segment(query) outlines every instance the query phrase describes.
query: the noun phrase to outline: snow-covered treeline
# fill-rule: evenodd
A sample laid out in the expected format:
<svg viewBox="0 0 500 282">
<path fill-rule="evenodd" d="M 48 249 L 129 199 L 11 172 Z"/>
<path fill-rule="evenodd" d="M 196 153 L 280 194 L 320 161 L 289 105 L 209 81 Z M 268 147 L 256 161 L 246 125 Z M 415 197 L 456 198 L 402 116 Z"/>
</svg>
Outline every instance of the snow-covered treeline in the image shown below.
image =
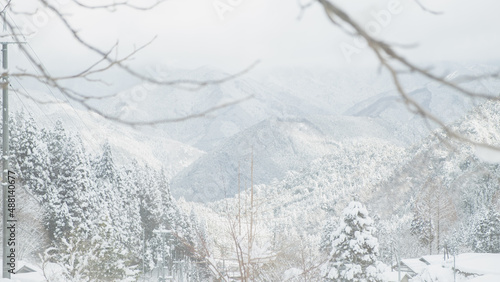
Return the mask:
<svg viewBox="0 0 500 282">
<path fill-rule="evenodd" d="M 67 280 L 113 280 L 136 279 L 143 270 L 147 273 L 159 265 L 161 253 L 167 261 L 199 261 L 201 256 L 198 251 L 203 241 L 203 232 L 194 215 L 189 215 L 181 211 L 172 197 L 167 179 L 164 173 L 132 160 L 125 166 L 116 166 L 109 144 L 103 144 L 101 152 L 88 152 L 78 135 L 66 131 L 61 122 L 56 122 L 54 128 L 40 128 L 33 118 L 23 113 L 19 113 L 12 119 L 11 134 L 11 168 L 18 174 L 21 185 L 17 192 L 26 199 L 20 201 L 19 224 L 21 228 L 19 241 L 26 251 L 20 255 L 28 259 L 37 259 L 40 253 L 41 263 L 52 262 L 61 265 Z M 191 270 L 194 275 L 204 275 L 204 264 L 199 265 Z M 163 235 L 155 230 L 169 230 L 168 238 L 162 238 Z"/>
</svg>

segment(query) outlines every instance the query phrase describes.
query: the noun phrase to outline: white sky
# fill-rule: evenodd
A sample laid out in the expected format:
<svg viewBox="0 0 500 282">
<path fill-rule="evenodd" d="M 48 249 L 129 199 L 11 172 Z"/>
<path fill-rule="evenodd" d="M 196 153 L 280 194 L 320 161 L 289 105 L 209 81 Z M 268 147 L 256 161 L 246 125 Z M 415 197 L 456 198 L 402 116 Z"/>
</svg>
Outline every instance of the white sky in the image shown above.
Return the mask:
<svg viewBox="0 0 500 282">
<path fill-rule="evenodd" d="M 120 41 L 120 55 L 125 53 L 157 36 L 153 44 L 136 56 L 132 64 L 190 68 L 208 65 L 217 68 L 233 71 L 245 68 L 257 59 L 261 61 L 259 68 L 300 65 L 319 65 L 339 68 L 370 65 L 374 63 L 374 57 L 368 49 L 362 48 L 348 61 L 342 53 L 340 44 L 354 44 L 352 39 L 328 21 L 319 4 L 312 5 L 299 21 L 299 0 L 170 0 L 151 11 L 139 12 L 124 8 L 112 13 L 105 11 L 83 11 L 72 6 L 69 0 L 52 0 L 59 3 L 62 10 L 71 14 L 70 20 L 83 36 L 103 48 L 109 48 L 116 40 Z M 422 1 L 427 7 L 445 13 L 438 16 L 425 12 L 412 0 L 339 0 L 334 2 L 348 10 L 363 25 L 375 22 L 373 14 L 385 10 L 390 1 L 398 1 L 402 7 L 402 12 L 392 16 L 387 25 L 381 28 L 380 36 L 390 42 L 409 44 L 418 43 L 418 47 L 403 51 L 415 61 L 430 64 L 437 61 L 486 62 L 500 59 L 500 34 L 498 30 L 500 26 L 500 1 L 496 0 L 430 0 Z M 79 69 L 93 58 L 75 43 L 57 20 L 44 14 L 41 8 L 37 19 L 27 16 L 15 18 L 20 26 L 36 27 L 36 32 L 27 39 L 48 67 L 56 73 Z M 233 3 L 234 7 L 221 19 L 213 5 L 217 3 Z M 35 8 L 24 2 L 13 0 L 16 10 Z"/>
</svg>

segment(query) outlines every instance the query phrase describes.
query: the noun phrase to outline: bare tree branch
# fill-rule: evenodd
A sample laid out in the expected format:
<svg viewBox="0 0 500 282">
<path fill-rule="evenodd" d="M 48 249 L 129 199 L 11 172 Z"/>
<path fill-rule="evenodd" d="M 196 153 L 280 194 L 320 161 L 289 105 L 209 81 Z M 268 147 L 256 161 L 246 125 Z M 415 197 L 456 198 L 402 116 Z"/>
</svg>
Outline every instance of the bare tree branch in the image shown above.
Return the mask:
<svg viewBox="0 0 500 282">
<path fill-rule="evenodd" d="M 217 110 L 237 104 L 253 97 L 253 95 L 226 103 L 214 106 L 202 112 L 177 118 L 168 118 L 149 121 L 125 121 L 118 117 L 114 117 L 90 104 L 90 100 L 98 100 L 116 97 L 117 93 L 101 96 L 92 96 L 64 86 L 60 82 L 78 79 L 82 79 L 89 82 L 108 84 L 103 80 L 97 77 L 113 68 L 117 68 L 138 79 L 154 85 L 167 86 L 193 91 L 198 90 L 209 85 L 220 84 L 234 79 L 247 73 L 257 65 L 257 61 L 241 71 L 219 79 L 207 80 L 180 79 L 172 80 L 149 76 L 135 70 L 127 65 L 132 57 L 153 43 L 155 38 L 128 53 L 124 56 L 118 57 L 118 42 L 106 50 L 101 49 L 92 43 L 82 38 L 79 32 L 69 21 L 69 16 L 61 11 L 58 6 L 47 0 L 39 0 L 43 7 L 52 13 L 78 43 L 99 57 L 96 61 L 76 73 L 57 77 L 52 75 L 40 60 L 30 45 L 19 45 L 20 50 L 24 54 L 35 69 L 35 74 L 22 69 L 17 73 L 8 73 L 10 77 L 29 78 L 34 79 L 61 92 L 64 97 L 78 103 L 88 110 L 116 122 L 137 126 L 142 125 L 154 125 L 162 123 L 178 122 L 194 118 L 203 117 Z M 167 0 L 157 0 L 152 5 L 138 6 L 127 0 L 110 2 L 103 4 L 88 4 L 80 0 L 71 1 L 78 6 L 87 9 L 100 9 L 115 10 L 119 7 L 125 7 L 137 10 L 151 10 Z M 26 37 L 19 32 L 19 28 L 12 19 L 5 18 L 5 24 L 15 42 L 21 42 Z M 22 92 L 23 97 L 30 98 L 36 102 L 45 103 L 48 101 L 36 100 Z M 21 14 L 34 15 L 38 9 L 34 13 L 17 11 L 14 13 Z M 10 7 L 6 5 L 4 10 Z"/>
<path fill-rule="evenodd" d="M 426 12 L 436 15 L 442 15 L 443 13 L 444 12 L 439 12 L 430 10 L 423 5 L 420 0 L 415 0 L 415 1 L 420 8 Z"/>
<path fill-rule="evenodd" d="M 137 10 L 149 10 L 154 8 L 167 0 L 158 0 L 154 3 L 146 6 L 139 6 L 131 4 L 130 1 L 123 1 L 119 2 L 113 1 L 113 3 L 107 4 L 102 4 L 98 5 L 92 4 L 85 4 L 81 1 L 77 0 L 73 0 L 74 3 L 81 7 L 88 9 L 105 9 L 111 11 L 115 11 L 119 7 L 126 7 L 131 8 Z"/>
<path fill-rule="evenodd" d="M 305 4 L 303 4 L 302 5 L 301 0 L 297 0 L 300 8 L 300 12 L 298 18 L 299 20 L 302 19 L 303 16 L 306 10 L 312 6 L 314 3 L 315 5 L 315 0 L 311 0 Z"/>
<path fill-rule="evenodd" d="M 232 106 L 253 98 L 254 94 L 240 99 L 218 105 L 210 108 L 201 112 L 188 115 L 176 118 L 168 118 L 153 120 L 141 121 L 125 120 L 119 117 L 114 117 L 107 114 L 91 106 L 83 100 L 79 100 L 83 106 L 89 110 L 102 116 L 112 121 L 115 121 L 124 124 L 134 126 L 157 125 L 159 124 L 185 121 L 191 119 L 205 117 L 209 114 L 218 110 Z"/>
<path fill-rule="evenodd" d="M 9 0 L 4 7 L 0 12 L 0 13 L 2 16 L 2 18 L 5 18 L 5 14 L 4 13 L 10 6 L 12 0 Z"/>
<path fill-rule="evenodd" d="M 483 146 L 493 149 L 500 150 L 499 146 L 477 142 L 469 138 L 464 136 L 444 123 L 439 117 L 424 108 L 421 104 L 411 97 L 401 84 L 400 75 L 405 72 L 419 74 L 435 82 L 452 89 L 468 97 L 489 100 L 500 101 L 499 95 L 493 95 L 485 93 L 478 93 L 465 88 L 454 82 L 447 80 L 446 77 L 440 77 L 423 68 L 412 63 L 400 55 L 387 43 L 377 39 L 372 36 L 345 12 L 330 1 L 326 0 L 317 0 L 323 6 L 328 17 L 334 24 L 342 27 L 346 26 L 353 29 L 356 35 L 360 36 L 366 40 L 370 49 L 374 52 L 382 67 L 389 71 L 396 89 L 402 98 L 409 110 L 414 112 L 426 119 L 430 120 L 442 128 L 447 135 L 451 137 L 474 145 Z M 405 67 L 405 70 L 395 70 L 398 65 Z M 492 74 L 487 77 L 497 77 L 499 74 Z"/>
</svg>

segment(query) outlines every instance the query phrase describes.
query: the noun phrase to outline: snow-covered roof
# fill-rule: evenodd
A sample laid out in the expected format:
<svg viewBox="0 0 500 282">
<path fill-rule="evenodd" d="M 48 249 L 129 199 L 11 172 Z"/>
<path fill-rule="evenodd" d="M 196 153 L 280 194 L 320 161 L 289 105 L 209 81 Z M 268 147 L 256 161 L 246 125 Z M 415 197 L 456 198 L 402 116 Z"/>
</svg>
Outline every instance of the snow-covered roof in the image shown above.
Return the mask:
<svg viewBox="0 0 500 282">
<path fill-rule="evenodd" d="M 414 281 L 442 281 L 444 282 L 453 281 L 453 276 L 454 274 L 452 269 L 443 267 L 439 265 L 427 265 L 420 274 L 418 278 L 413 280 Z"/>
<path fill-rule="evenodd" d="M 456 260 L 455 265 L 456 265 L 456 269 L 464 273 L 483 275 L 487 274 L 490 275 L 500 275 L 500 254 L 480 253 L 464 253 L 456 256 Z M 499 279 L 494 281 L 500 281 Z"/>
<path fill-rule="evenodd" d="M 500 281 L 500 275 L 495 275 L 491 274 L 493 275 L 484 275 L 476 277 L 472 279 L 468 280 L 468 282 L 487 282 L 496 281 Z"/>
<path fill-rule="evenodd" d="M 37 266 L 33 264 L 27 262 L 21 261 L 19 261 L 16 266 L 16 273 L 20 273 L 37 272 L 42 272 L 42 270 Z"/>
<path fill-rule="evenodd" d="M 403 259 L 402 258 L 401 263 L 405 265 L 411 270 L 415 273 L 418 274 L 428 265 L 419 259 Z"/>
<path fill-rule="evenodd" d="M 455 256 L 456 261 L 455 262 L 456 268 L 459 272 L 454 274 L 453 265 L 453 256 L 445 263 L 443 263 L 443 257 L 438 255 L 436 256 L 426 256 L 420 259 L 405 259 L 401 262 L 414 270 L 418 275 L 414 277 L 412 281 L 453 281 L 455 274 L 457 277 L 457 281 L 484 282 L 500 281 L 500 254 L 472 253 L 466 253 Z"/>
<path fill-rule="evenodd" d="M 422 256 L 420 260 L 423 260 L 425 264 L 426 263 L 430 265 L 440 265 L 444 262 L 444 258 L 442 254 L 439 255 L 434 255 Z"/>
<path fill-rule="evenodd" d="M 0 279 L 0 281 L 11 281 L 34 282 L 41 282 L 46 281 L 45 277 L 43 276 L 42 271 L 39 267 L 33 264 L 21 260 L 16 262 L 16 272 L 20 270 L 22 271 L 17 274 L 15 274 L 11 275 L 11 279 Z M 1 259 L 0 260 L 0 264 L 3 263 Z"/>
<path fill-rule="evenodd" d="M 33 264 L 23 261 L 19 261 L 16 266 L 16 274 L 10 276 L 13 281 L 34 282 L 39 282 L 46 281 L 46 280 L 42 273 L 43 273 L 41 269 L 37 266 Z"/>
</svg>

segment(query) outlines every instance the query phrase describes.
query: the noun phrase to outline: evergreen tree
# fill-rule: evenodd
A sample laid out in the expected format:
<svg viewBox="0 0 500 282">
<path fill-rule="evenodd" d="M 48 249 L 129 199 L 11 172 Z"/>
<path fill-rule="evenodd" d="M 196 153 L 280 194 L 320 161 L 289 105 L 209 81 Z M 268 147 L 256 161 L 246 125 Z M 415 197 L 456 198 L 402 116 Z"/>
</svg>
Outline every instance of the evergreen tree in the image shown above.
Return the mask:
<svg viewBox="0 0 500 282">
<path fill-rule="evenodd" d="M 337 222 L 333 220 L 328 220 L 327 224 L 323 227 L 323 232 L 321 237 L 320 246 L 320 251 L 324 253 L 329 254 L 332 250 L 332 235 L 336 230 L 335 226 L 337 225 Z"/>
<path fill-rule="evenodd" d="M 50 157 L 50 172 L 51 184 L 43 199 L 46 203 L 47 218 L 49 230 L 54 239 L 62 238 L 68 232 L 77 227 L 87 232 L 91 232 L 91 221 L 103 212 L 104 207 L 99 205 L 99 198 L 94 192 L 92 179 L 93 179 L 88 159 L 80 139 L 69 137 L 62 126 L 62 122 L 57 122 L 55 129 L 48 134 L 48 146 Z"/>
<path fill-rule="evenodd" d="M 47 186 L 50 182 L 48 169 L 50 166 L 50 162 L 46 144 L 41 138 L 41 132 L 32 116 L 28 118 L 22 113 L 18 113 L 15 118 L 15 127 L 11 131 L 11 152 L 13 156 L 11 158 L 11 164 L 23 182 L 25 187 L 32 193 L 40 197 L 46 193 Z"/>
<path fill-rule="evenodd" d="M 167 178 L 163 170 L 157 174 L 157 176 L 159 193 L 161 194 L 162 202 L 162 219 L 161 224 L 171 230 L 173 230 L 176 235 L 174 241 L 177 253 L 186 254 L 191 254 L 197 237 L 193 222 L 187 214 L 181 210 L 171 195 L 170 188 Z"/>
<path fill-rule="evenodd" d="M 140 211 L 141 221 L 145 231 L 146 240 L 153 236 L 153 231 L 161 224 L 163 212 L 161 191 L 158 188 L 158 183 L 155 178 L 154 171 L 147 165 L 144 167 L 136 166 L 134 176 L 135 176 L 134 183 L 140 193 L 139 192 L 140 206 Z"/>
<path fill-rule="evenodd" d="M 103 152 L 97 159 L 92 162 L 92 166 L 95 173 L 96 179 L 102 179 L 114 184 L 118 179 L 117 170 L 113 158 L 110 145 L 107 141 L 102 147 Z"/>
<path fill-rule="evenodd" d="M 127 266 L 126 252 L 123 247 L 113 234 L 113 228 L 108 221 L 106 219 L 97 221 L 94 230 L 90 233 L 78 227 L 69 231 L 55 244 L 57 252 L 55 256 L 56 260 L 63 269 L 63 273 L 69 281 L 123 281 L 130 276 L 134 276 L 134 267 Z"/>
<path fill-rule="evenodd" d="M 139 195 L 139 188 L 134 185 L 131 172 L 128 173 L 124 170 L 119 170 L 116 172 L 118 175 L 115 189 L 116 191 L 116 201 L 111 211 L 115 226 L 119 226 L 123 231 L 120 239 L 125 245 L 130 252 L 131 259 L 135 258 L 137 260 L 142 257 L 144 240 L 143 227 L 141 220 L 141 216 L 140 212 L 141 208 L 141 201 Z"/>
<path fill-rule="evenodd" d="M 108 259 L 122 261 L 123 266 L 128 266 L 138 264 L 141 256 L 142 247 L 141 240 L 142 236 L 139 212 L 139 202 L 137 198 L 137 189 L 130 183 L 129 178 L 116 167 L 109 143 L 105 142 L 102 153 L 92 164 L 95 177 L 95 181 L 97 189 L 93 194 L 98 195 L 97 198 L 100 202 L 99 206 L 103 207 L 100 211 L 101 222 L 98 225 L 100 230 L 104 226 L 106 226 L 107 233 L 101 236 L 106 239 L 101 243 L 111 245 L 112 243 L 114 251 L 108 252 L 106 255 Z"/>
<path fill-rule="evenodd" d="M 194 250 L 202 250 L 207 244 L 207 238 L 206 225 L 204 221 L 202 222 L 201 223 L 192 207 L 190 214 L 190 220 L 192 224 L 193 228 L 192 229 L 194 241 Z"/>
<path fill-rule="evenodd" d="M 351 202 L 343 213 L 343 219 L 337 229 L 331 234 L 331 249 L 328 262 L 322 266 L 322 275 L 325 281 L 382 281 L 379 274 L 382 264 L 377 260 L 378 252 L 378 241 L 373 235 L 374 229 L 372 220 L 369 216 L 365 207 L 360 202 Z"/>
<path fill-rule="evenodd" d="M 492 253 L 500 253 L 500 214 L 492 209 L 489 209 L 481 216 L 472 232 L 471 240 L 471 247 L 475 252 Z"/>
<path fill-rule="evenodd" d="M 417 237 L 418 241 L 422 246 L 426 246 L 429 248 L 429 252 L 432 253 L 432 243 L 435 239 L 434 234 L 435 233 L 433 223 L 430 218 L 425 218 L 419 214 L 414 214 L 413 220 L 411 222 L 410 232 L 412 235 Z"/>
</svg>

